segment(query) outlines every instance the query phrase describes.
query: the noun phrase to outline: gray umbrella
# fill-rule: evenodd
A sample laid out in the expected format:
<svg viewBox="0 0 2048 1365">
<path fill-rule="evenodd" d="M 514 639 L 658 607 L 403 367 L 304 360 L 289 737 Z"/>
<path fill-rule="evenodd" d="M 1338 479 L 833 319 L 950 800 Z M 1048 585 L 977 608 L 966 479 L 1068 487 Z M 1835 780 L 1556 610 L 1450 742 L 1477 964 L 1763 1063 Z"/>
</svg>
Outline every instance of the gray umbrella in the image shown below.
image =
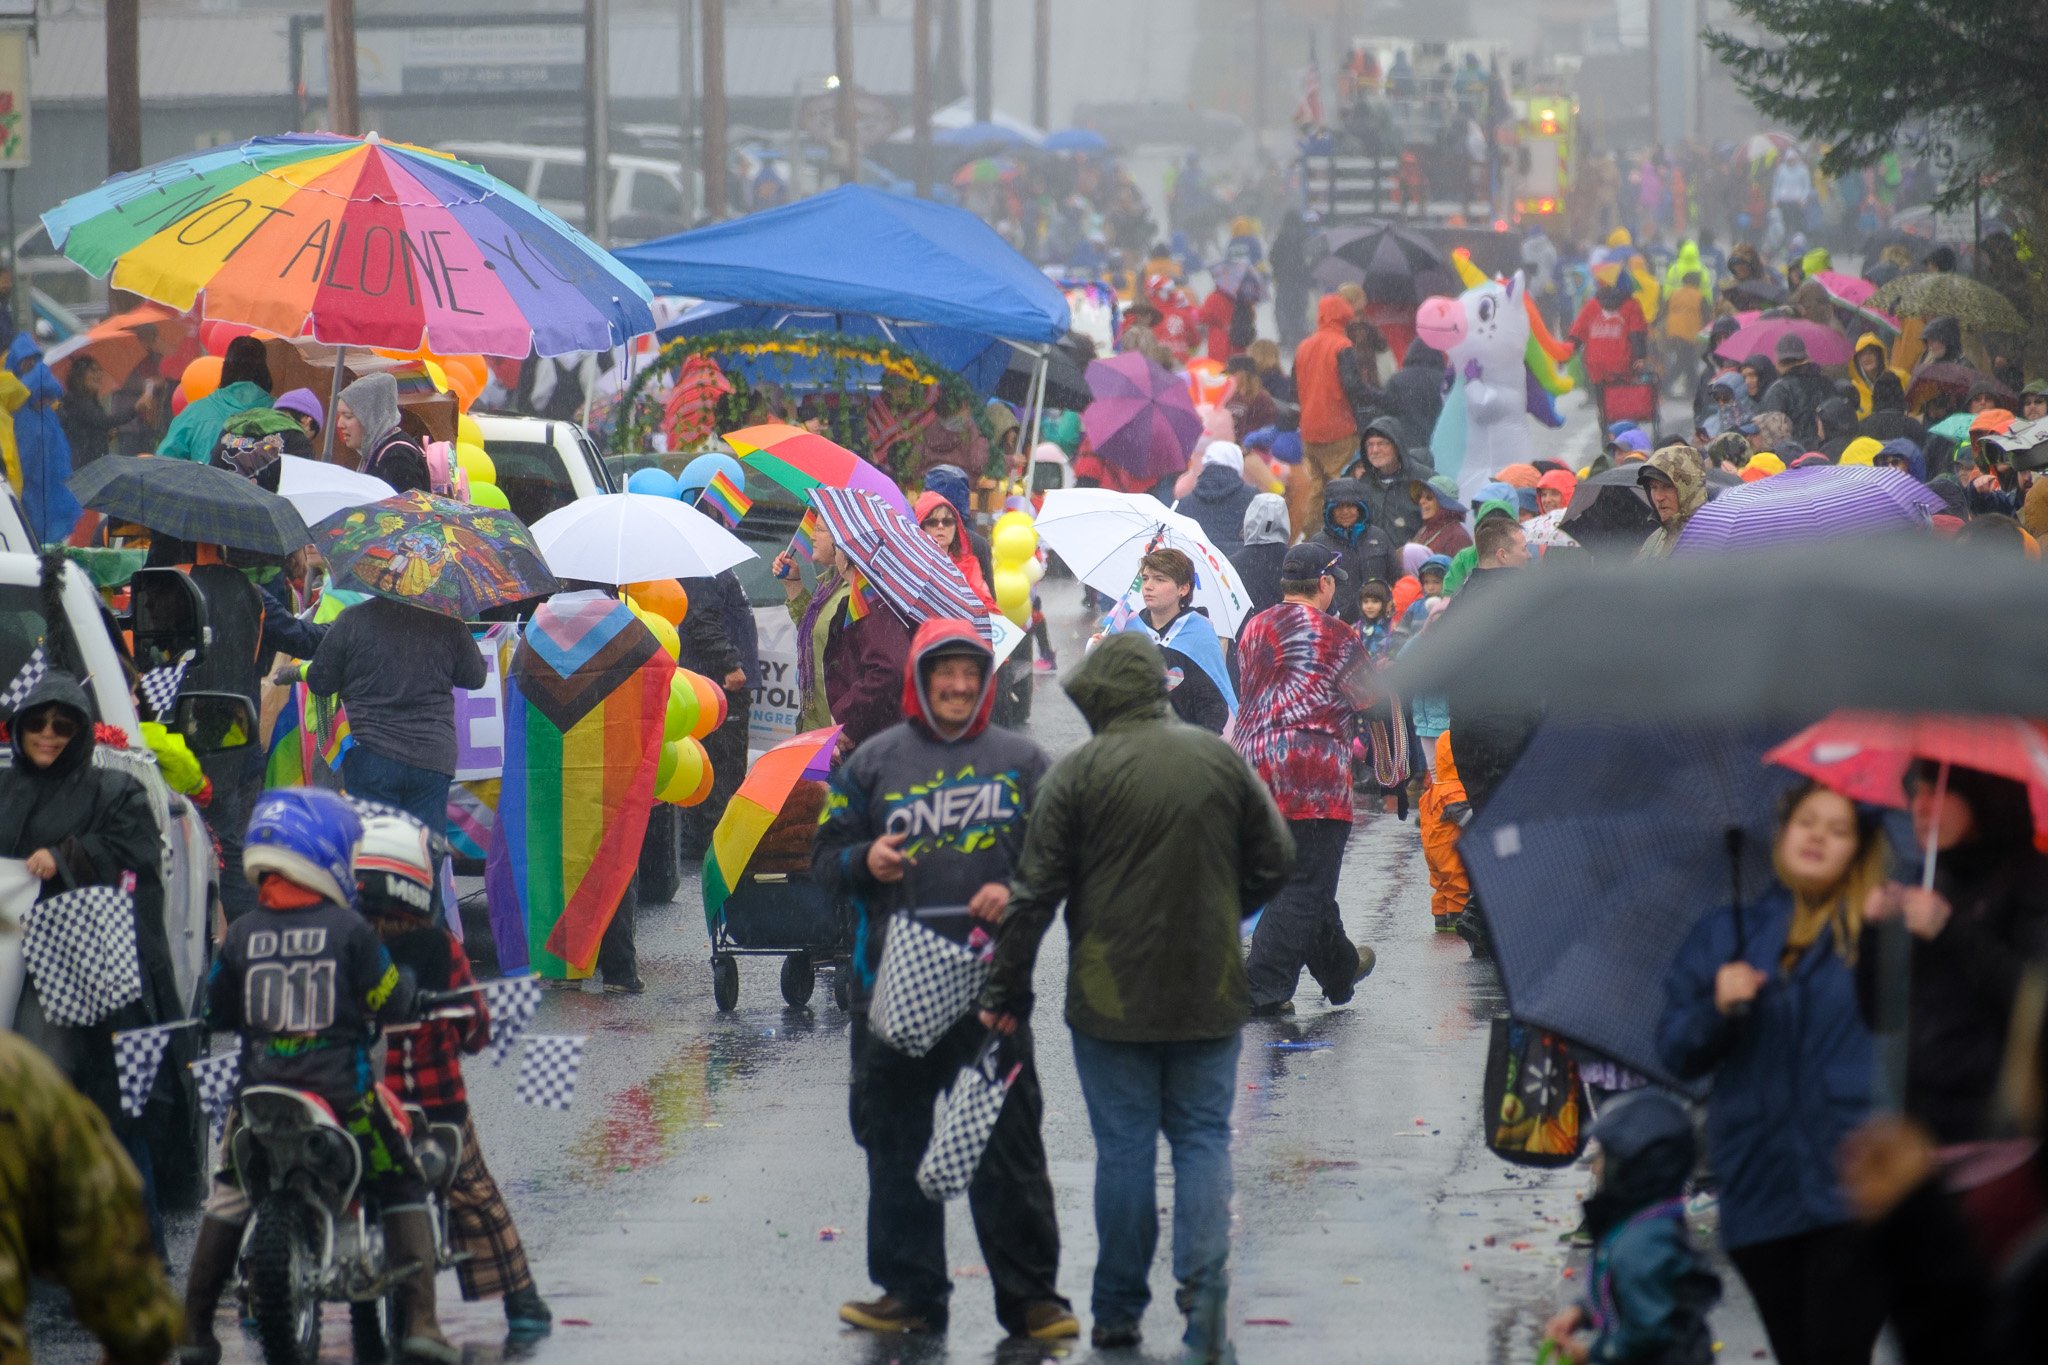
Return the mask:
<svg viewBox="0 0 2048 1365">
<path fill-rule="evenodd" d="M 1551 715 L 1710 722 L 1807 721 L 1836 708 L 2048 715 L 2048 632 L 2034 626 L 2048 600 L 2048 569 L 2011 551 L 1910 534 L 1664 561 L 1559 565 L 1517 572 L 1425 632 L 1385 676 L 1389 689 L 1402 695 L 1450 695 L 1454 707 L 1547 704 Z"/>
</svg>

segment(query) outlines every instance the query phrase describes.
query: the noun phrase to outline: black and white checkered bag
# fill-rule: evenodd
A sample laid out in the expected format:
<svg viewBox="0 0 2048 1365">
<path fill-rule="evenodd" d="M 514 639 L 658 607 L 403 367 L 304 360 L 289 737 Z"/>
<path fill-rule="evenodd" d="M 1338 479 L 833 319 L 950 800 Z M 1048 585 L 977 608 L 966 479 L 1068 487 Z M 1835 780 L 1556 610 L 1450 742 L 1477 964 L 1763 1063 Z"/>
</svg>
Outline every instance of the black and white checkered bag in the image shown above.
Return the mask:
<svg viewBox="0 0 2048 1365">
<path fill-rule="evenodd" d="M 1010 1087 L 1021 1069 L 1021 1063 L 1012 1065 L 1006 1073 L 998 1072 L 998 1038 L 991 1037 L 974 1062 L 962 1067 L 949 1090 L 938 1100 L 932 1137 L 915 1175 L 920 1188 L 928 1198 L 943 1202 L 966 1194 L 998 1121 Z"/>
<path fill-rule="evenodd" d="M 988 977 L 993 944 L 981 949 L 962 945 L 927 926 L 909 913 L 901 910 L 891 917 L 869 1009 L 869 1031 L 898 1051 L 913 1057 L 923 1057 L 970 1009 Z"/>
<path fill-rule="evenodd" d="M 69 891 L 38 902 L 25 919 L 22 951 L 45 1018 L 69 1026 L 89 1026 L 141 998 L 142 982 L 137 951 L 132 895 L 118 887 L 96 886 Z"/>
</svg>

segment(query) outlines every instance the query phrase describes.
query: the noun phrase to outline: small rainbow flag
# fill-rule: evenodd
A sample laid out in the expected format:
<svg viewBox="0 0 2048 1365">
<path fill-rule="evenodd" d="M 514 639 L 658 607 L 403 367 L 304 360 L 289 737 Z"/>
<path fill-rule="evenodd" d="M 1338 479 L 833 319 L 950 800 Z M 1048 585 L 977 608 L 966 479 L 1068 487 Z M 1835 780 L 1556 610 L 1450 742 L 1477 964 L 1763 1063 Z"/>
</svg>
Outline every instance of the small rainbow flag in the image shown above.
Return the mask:
<svg viewBox="0 0 2048 1365">
<path fill-rule="evenodd" d="M 817 511 L 813 508 L 806 510 L 797 527 L 791 543 L 792 548 L 807 559 L 812 558 L 813 534 L 820 524 Z"/>
<path fill-rule="evenodd" d="M 714 475 L 699 497 L 697 506 L 714 508 L 726 518 L 729 523 L 736 526 L 753 505 L 751 500 L 724 470 L 720 470 Z"/>
<path fill-rule="evenodd" d="M 847 618 L 849 622 L 856 622 L 866 617 L 871 609 L 869 597 L 870 588 L 867 582 L 858 570 L 853 570 L 849 582 L 849 594 L 847 602 Z"/>
</svg>

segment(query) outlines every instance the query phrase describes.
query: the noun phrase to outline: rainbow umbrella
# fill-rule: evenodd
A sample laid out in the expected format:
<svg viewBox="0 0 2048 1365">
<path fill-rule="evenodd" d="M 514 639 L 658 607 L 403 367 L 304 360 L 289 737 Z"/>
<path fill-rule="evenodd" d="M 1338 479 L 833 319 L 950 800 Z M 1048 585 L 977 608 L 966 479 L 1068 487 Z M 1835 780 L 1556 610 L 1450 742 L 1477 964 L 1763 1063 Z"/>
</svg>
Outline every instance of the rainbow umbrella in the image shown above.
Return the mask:
<svg viewBox="0 0 2048 1365">
<path fill-rule="evenodd" d="M 730 432 L 723 438 L 741 460 L 801 500 L 819 486 L 867 491 L 909 518 L 910 504 L 894 480 L 873 464 L 824 437 L 793 425 L 770 423 Z"/>
<path fill-rule="evenodd" d="M 707 928 L 715 933 L 725 903 L 753 855 L 800 780 L 825 780 L 841 726 L 834 725 L 798 734 L 774 746 L 755 762 L 715 827 L 709 856 L 703 861 L 701 881 Z"/>
<path fill-rule="evenodd" d="M 608 349 L 655 328 L 647 286 L 613 257 L 554 215 L 480 168 L 420 146 L 322 133 L 292 133 L 204 151 L 114 178 L 42 215 L 51 238 L 67 258 L 113 285 L 181 311 L 335 345 L 518 357 Z"/>
</svg>

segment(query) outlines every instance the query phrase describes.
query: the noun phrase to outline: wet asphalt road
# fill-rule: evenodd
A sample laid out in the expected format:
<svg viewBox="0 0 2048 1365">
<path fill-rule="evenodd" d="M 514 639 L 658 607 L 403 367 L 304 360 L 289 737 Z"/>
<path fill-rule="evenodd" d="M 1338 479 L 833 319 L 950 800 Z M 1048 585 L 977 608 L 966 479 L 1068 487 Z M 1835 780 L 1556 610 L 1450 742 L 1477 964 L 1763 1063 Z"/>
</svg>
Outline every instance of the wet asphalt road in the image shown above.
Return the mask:
<svg viewBox="0 0 2048 1365">
<path fill-rule="evenodd" d="M 774 958 L 743 959 L 737 1012 L 714 1010 L 702 910 L 692 881 L 673 905 L 641 910 L 642 997 L 549 992 L 535 1030 L 590 1035 L 575 1105 L 565 1114 L 526 1108 L 512 1098 L 512 1071 L 472 1065 L 471 1094 L 487 1155 L 509 1198 L 557 1323 L 550 1339 L 508 1350 L 497 1304 L 456 1304 L 453 1275 L 442 1276 L 444 1321 L 472 1362 L 760 1362 L 1173 1361 L 1179 1334 L 1164 1234 L 1142 1353 L 1004 1343 L 965 1207 L 949 1212 L 948 1244 L 956 1285 L 950 1334 L 936 1341 L 870 1338 L 836 1323 L 838 1302 L 871 1295 L 864 1263 L 864 1167 L 846 1126 L 847 1023 L 822 980 L 812 1010 L 783 1006 Z M 1489 1020 L 1502 1004 L 1497 976 L 1457 939 L 1430 931 L 1426 874 L 1414 823 L 1362 813 L 1347 854 L 1340 899 L 1351 936 L 1377 948 L 1378 968 L 1347 1008 L 1327 1008 L 1306 976 L 1293 1020 L 1254 1021 L 1245 1031 L 1236 1114 L 1232 1330 L 1246 1362 L 1530 1362 L 1542 1320 L 1583 1286 L 1583 1257 L 1568 1260 L 1558 1236 L 1575 1223 L 1584 1171 L 1524 1172 L 1486 1152 L 1477 1116 Z M 1095 1249 L 1091 1214 L 1092 1144 L 1064 1030 L 1049 1008 L 1039 1021 L 1046 1140 L 1064 1241 L 1060 1280 L 1084 1320 Z M 1086 730 L 1052 676 L 1039 675 L 1032 734 L 1054 754 L 1080 743 Z M 1729 1297 L 1713 1319 L 1725 1362 L 1763 1358 L 1761 1334 L 1744 1294 L 1723 1266 Z M 37 1360 L 88 1362 L 95 1354 L 48 1294 L 38 1310 Z M 1052 581 L 1047 601 L 1069 661 L 1081 618 L 1072 583 Z M 1057 1002 L 1065 955 L 1064 930 L 1053 930 L 1039 966 L 1041 995 Z M 1578 414 L 1544 444 L 1584 459 L 1591 426 Z M 346 1315 L 328 1310 L 325 1359 L 348 1359 Z M 229 1362 L 258 1361 L 254 1343 L 223 1324 Z M 179 1282 L 195 1218 L 171 1220 Z M 1172 1201 L 1162 1145 L 1162 1213 Z"/>
</svg>

